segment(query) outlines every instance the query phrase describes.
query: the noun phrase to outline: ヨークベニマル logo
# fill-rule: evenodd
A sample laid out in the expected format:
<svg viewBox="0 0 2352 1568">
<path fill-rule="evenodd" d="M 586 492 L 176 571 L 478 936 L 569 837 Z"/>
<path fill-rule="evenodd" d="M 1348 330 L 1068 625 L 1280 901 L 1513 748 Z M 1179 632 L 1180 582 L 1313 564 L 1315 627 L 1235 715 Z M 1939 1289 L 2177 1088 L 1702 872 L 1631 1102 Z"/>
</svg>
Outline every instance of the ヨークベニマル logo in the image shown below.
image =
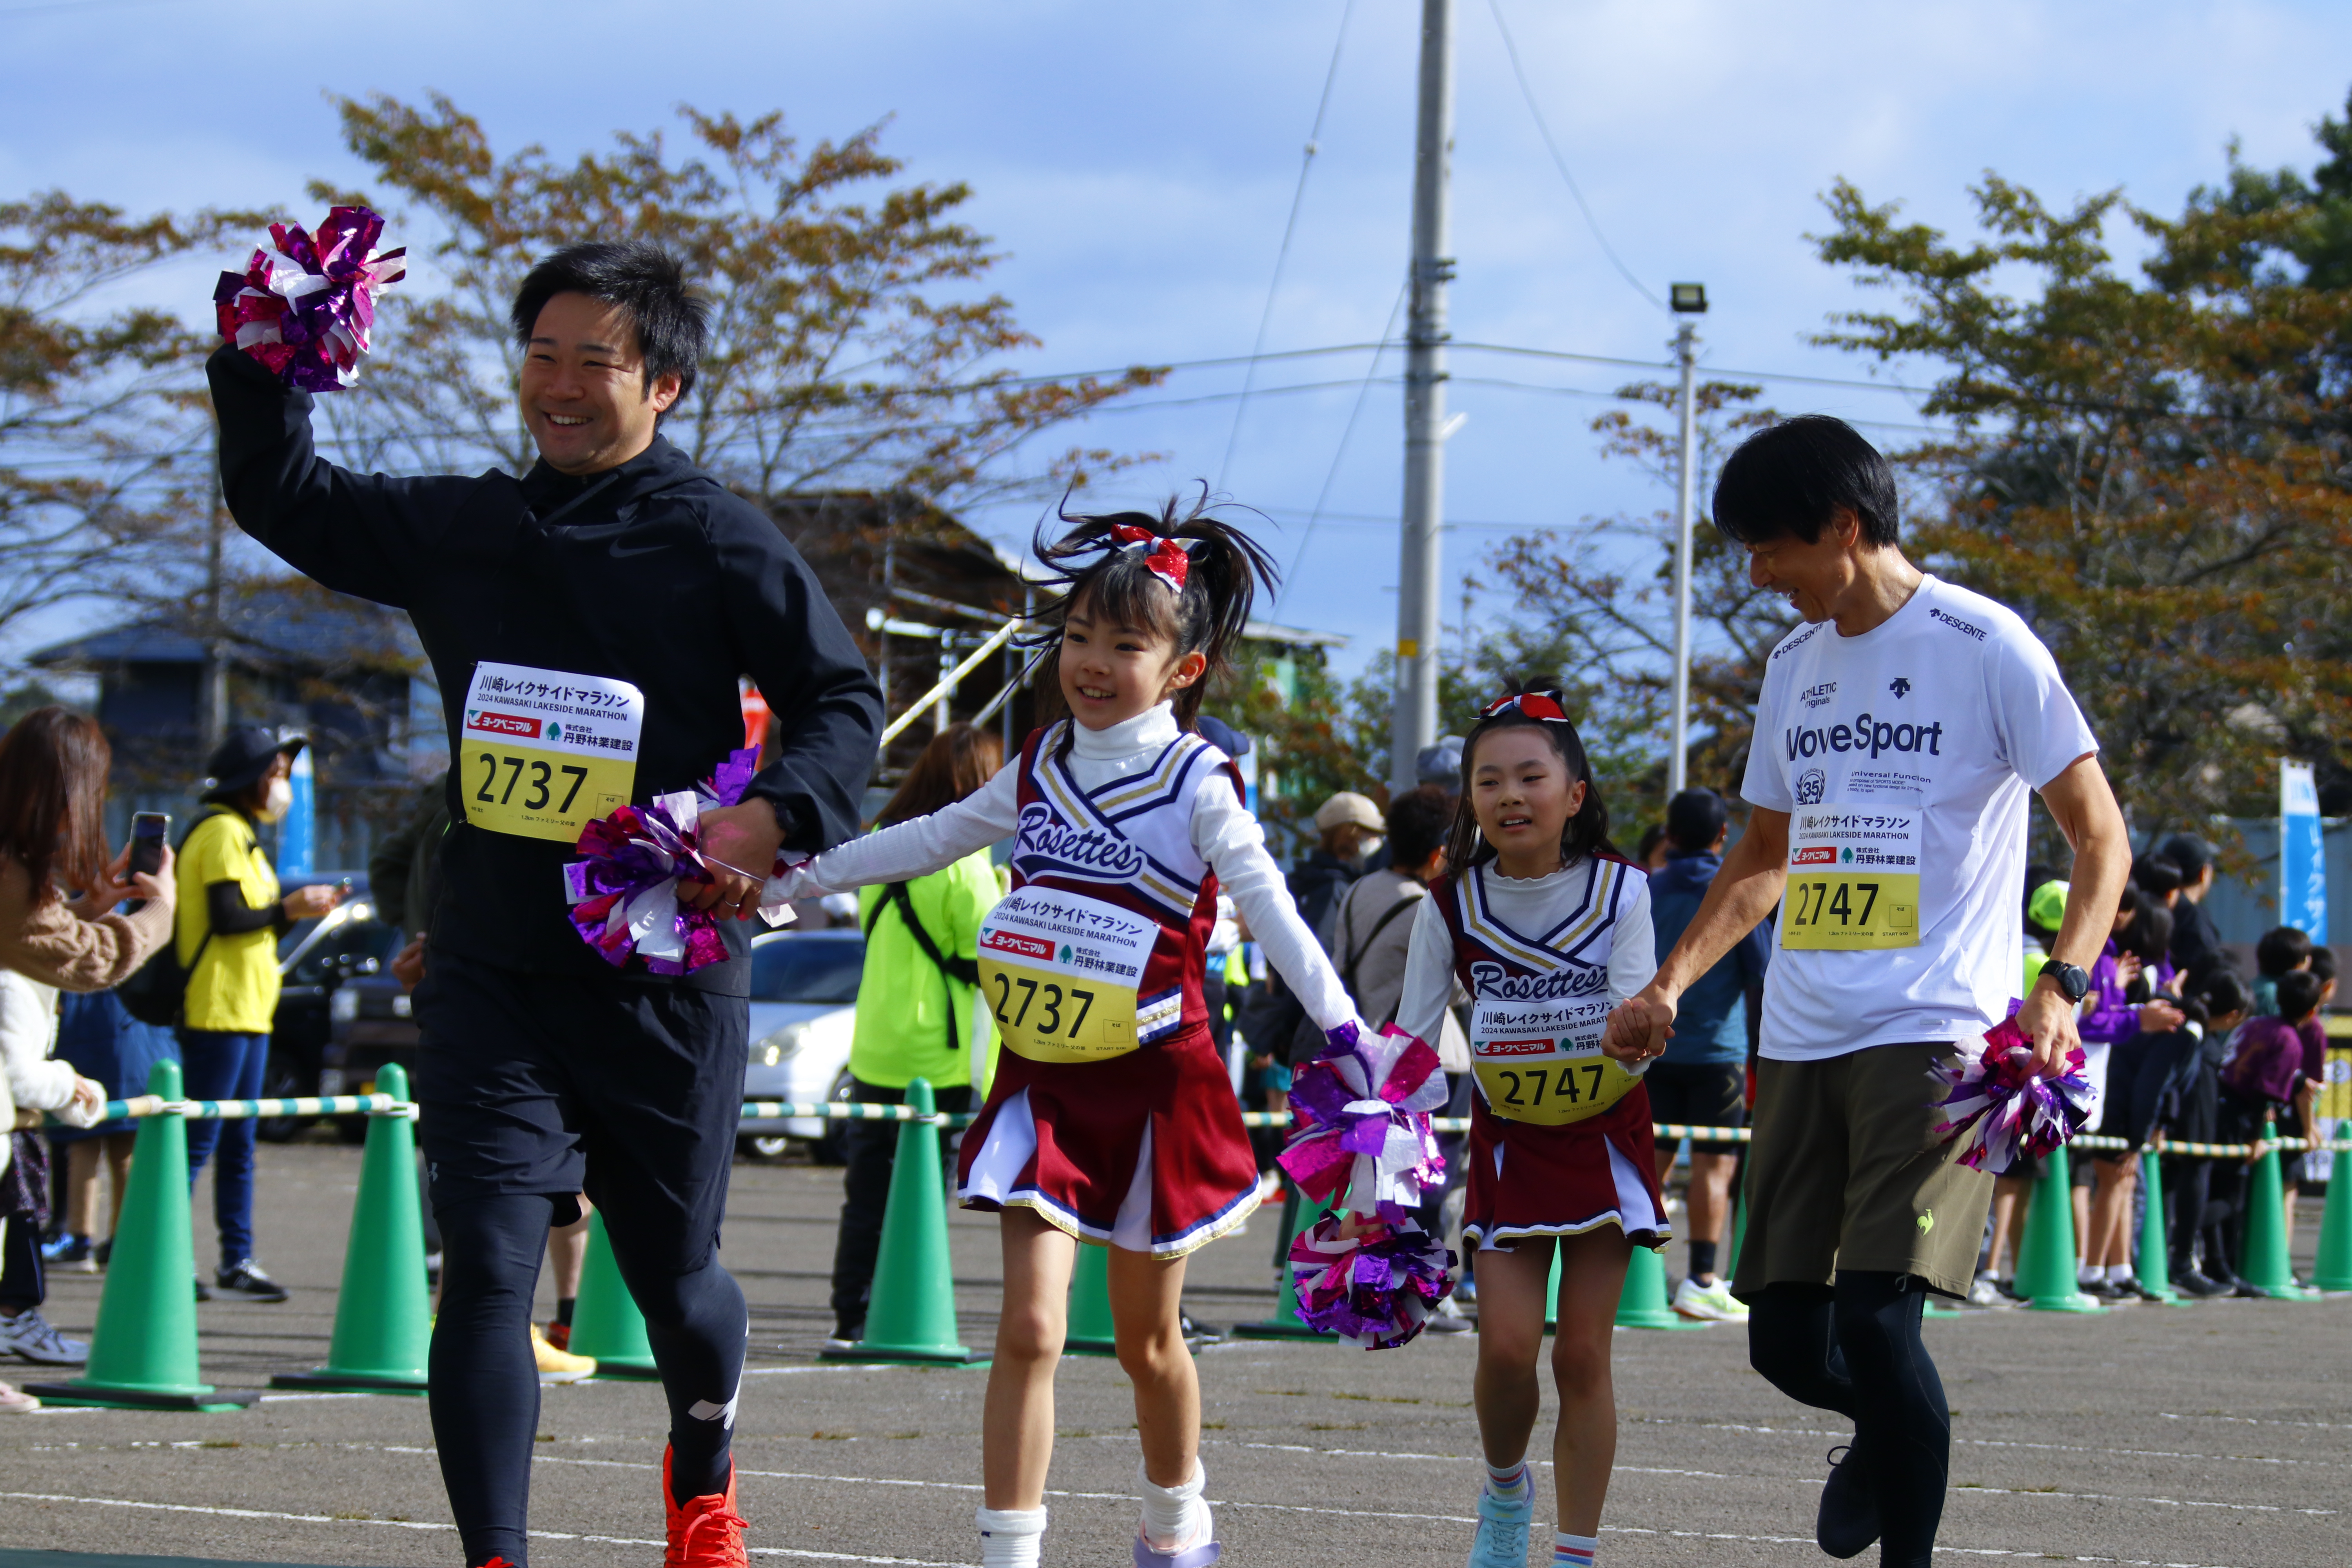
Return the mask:
<svg viewBox="0 0 2352 1568">
<path fill-rule="evenodd" d="M 983 932 L 978 944 L 983 951 L 1000 952 L 1020 957 L 1051 960 L 1055 957 L 1055 948 L 1052 942 L 1002 930 Z"/>
<path fill-rule="evenodd" d="M 541 721 L 533 718 L 493 712 L 487 710 L 471 710 L 465 724 L 467 730 L 526 738 L 537 738 L 541 732 Z"/>
<path fill-rule="evenodd" d="M 1474 1055 L 1487 1058 L 1537 1056 L 1549 1055 L 1554 1048 L 1554 1040 L 1548 1038 L 1478 1041 L 1473 1043 Z"/>
<path fill-rule="evenodd" d="M 1791 856 L 1791 865 L 1797 867 L 1822 866 L 1835 864 L 1837 858 L 1835 848 L 1828 846 L 1815 846 L 1799 849 Z"/>
</svg>

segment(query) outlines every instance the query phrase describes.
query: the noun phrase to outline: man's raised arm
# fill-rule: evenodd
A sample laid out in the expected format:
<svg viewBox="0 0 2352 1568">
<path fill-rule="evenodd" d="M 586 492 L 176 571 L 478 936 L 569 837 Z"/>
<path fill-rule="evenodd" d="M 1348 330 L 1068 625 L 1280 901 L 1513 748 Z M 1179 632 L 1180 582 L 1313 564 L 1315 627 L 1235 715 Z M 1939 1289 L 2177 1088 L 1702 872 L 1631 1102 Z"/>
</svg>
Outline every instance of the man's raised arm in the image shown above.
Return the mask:
<svg viewBox="0 0 2352 1568">
<path fill-rule="evenodd" d="M 222 493 L 228 510 L 242 530 L 297 571 L 329 588 L 400 608 L 411 605 L 414 574 L 434 569 L 428 554 L 467 498 L 485 482 L 478 478 L 391 479 L 346 471 L 317 457 L 310 425 L 312 396 L 286 387 L 272 373 L 237 349 L 224 346 L 209 359 L 207 370 L 219 429 Z"/>
<path fill-rule="evenodd" d="M 1710 969 L 1768 915 L 1781 898 L 1785 882 L 1789 814 L 1759 806 L 1752 808 L 1747 829 L 1728 853 L 1686 931 L 1661 963 L 1651 984 L 1619 1005 L 1611 1015 L 1602 1048 L 1612 1058 L 1633 1063 L 1664 1052 L 1682 993 Z"/>
</svg>

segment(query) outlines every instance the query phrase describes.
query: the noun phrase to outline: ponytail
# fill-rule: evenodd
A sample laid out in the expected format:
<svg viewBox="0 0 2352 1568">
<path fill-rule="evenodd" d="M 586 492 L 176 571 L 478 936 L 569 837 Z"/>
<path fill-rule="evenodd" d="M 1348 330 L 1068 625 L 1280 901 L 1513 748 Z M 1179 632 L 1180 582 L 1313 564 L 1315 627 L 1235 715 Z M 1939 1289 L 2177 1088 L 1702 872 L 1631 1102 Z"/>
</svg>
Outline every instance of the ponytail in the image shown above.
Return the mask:
<svg viewBox="0 0 2352 1568">
<path fill-rule="evenodd" d="M 1050 702 L 1059 703 L 1058 648 L 1068 615 L 1083 603 L 1094 616 L 1148 632 L 1172 644 L 1179 656 L 1199 651 L 1207 658 L 1202 677 L 1173 695 L 1175 717 L 1181 730 L 1192 731 L 1210 680 L 1232 669 L 1232 656 L 1249 622 L 1257 585 L 1275 586 L 1279 574 L 1266 551 L 1234 526 L 1211 514 L 1205 483 L 1200 498 L 1180 515 L 1178 500 L 1171 498 L 1157 513 L 1055 514 L 1068 531 L 1049 542 L 1041 528 L 1032 543 L 1037 557 L 1053 574 L 1043 585 L 1060 594 L 1036 618 L 1040 629 L 1031 643 L 1049 652 L 1039 687 Z"/>
</svg>

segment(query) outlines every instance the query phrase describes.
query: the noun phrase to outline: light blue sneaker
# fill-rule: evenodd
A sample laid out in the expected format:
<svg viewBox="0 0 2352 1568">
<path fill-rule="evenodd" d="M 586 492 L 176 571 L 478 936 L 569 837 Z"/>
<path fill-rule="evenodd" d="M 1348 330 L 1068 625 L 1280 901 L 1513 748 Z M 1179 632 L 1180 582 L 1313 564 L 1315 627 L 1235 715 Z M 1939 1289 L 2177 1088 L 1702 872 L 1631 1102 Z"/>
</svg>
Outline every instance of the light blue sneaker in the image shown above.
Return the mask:
<svg viewBox="0 0 2352 1568">
<path fill-rule="evenodd" d="M 1480 1518 L 1466 1568 L 1527 1568 L 1534 1496 L 1532 1471 L 1517 1498 L 1501 1497 L 1483 1486 L 1476 1508 Z"/>
</svg>

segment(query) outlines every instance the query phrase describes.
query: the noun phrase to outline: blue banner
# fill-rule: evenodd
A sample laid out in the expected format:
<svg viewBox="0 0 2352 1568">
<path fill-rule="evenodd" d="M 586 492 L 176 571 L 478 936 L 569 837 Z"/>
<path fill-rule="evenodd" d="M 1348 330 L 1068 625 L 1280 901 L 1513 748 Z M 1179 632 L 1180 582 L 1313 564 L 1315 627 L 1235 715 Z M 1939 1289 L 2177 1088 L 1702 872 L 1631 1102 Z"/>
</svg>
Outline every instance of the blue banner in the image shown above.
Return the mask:
<svg viewBox="0 0 2352 1568">
<path fill-rule="evenodd" d="M 278 828 L 278 848 L 276 869 L 282 879 L 308 878 L 315 872 L 315 816 L 312 756 L 307 746 L 292 760 L 290 776 L 291 804 Z"/>
<path fill-rule="evenodd" d="M 2326 872 L 2323 832 L 2312 765 L 2282 761 L 2279 923 L 2302 929 L 2315 943 L 2327 943 Z"/>
</svg>

